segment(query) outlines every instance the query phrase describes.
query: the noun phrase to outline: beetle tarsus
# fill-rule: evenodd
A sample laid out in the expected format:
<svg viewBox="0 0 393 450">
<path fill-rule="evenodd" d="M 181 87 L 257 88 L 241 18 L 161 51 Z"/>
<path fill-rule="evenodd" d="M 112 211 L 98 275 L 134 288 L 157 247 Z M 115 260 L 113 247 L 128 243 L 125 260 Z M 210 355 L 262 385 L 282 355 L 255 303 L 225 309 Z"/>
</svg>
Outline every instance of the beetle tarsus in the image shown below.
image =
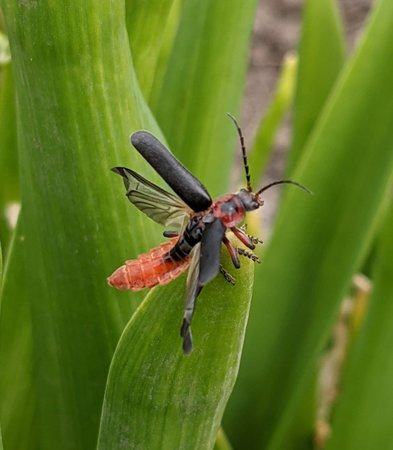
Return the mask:
<svg viewBox="0 0 393 450">
<path fill-rule="evenodd" d="M 220 271 L 220 272 L 224 277 L 225 280 L 229 283 L 233 285 L 237 284 L 236 283 L 236 280 L 221 264 L 219 269 Z"/>
<path fill-rule="evenodd" d="M 259 257 L 251 252 L 246 250 L 242 248 L 238 248 L 237 251 L 239 255 L 244 256 L 252 260 L 253 262 L 260 263 L 260 261 Z"/>
<path fill-rule="evenodd" d="M 246 234 L 247 236 L 254 245 L 261 244 L 263 244 L 263 240 L 260 239 L 249 234 Z M 238 227 L 238 230 L 241 230 L 242 232 L 246 232 L 247 228 L 247 224 L 245 223 Z"/>
<path fill-rule="evenodd" d="M 263 244 L 263 240 L 260 239 L 251 235 L 247 235 L 253 243 L 255 245 L 259 244 Z"/>
</svg>

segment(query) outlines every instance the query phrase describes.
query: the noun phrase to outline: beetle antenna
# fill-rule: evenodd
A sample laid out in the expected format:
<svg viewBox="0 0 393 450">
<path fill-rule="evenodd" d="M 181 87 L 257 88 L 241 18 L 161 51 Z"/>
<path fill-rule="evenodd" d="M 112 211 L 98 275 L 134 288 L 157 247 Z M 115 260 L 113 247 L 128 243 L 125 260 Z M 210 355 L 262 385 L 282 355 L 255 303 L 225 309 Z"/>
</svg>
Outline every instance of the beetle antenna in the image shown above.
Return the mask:
<svg viewBox="0 0 393 450">
<path fill-rule="evenodd" d="M 252 192 L 252 189 L 250 180 L 250 176 L 247 158 L 246 150 L 244 142 L 244 138 L 242 132 L 242 131 L 236 119 L 230 112 L 225 113 L 229 116 L 234 123 L 236 127 L 240 139 L 241 149 L 242 149 L 243 163 L 246 175 L 247 189 L 248 192 Z"/>
<path fill-rule="evenodd" d="M 260 194 L 273 186 L 280 184 L 291 184 L 296 186 L 300 188 L 306 192 L 310 194 L 313 194 L 312 191 L 311 191 L 303 185 L 297 182 L 290 180 L 278 180 L 280 181 L 275 181 L 261 188 L 256 194 L 256 195 L 260 195 Z"/>
</svg>

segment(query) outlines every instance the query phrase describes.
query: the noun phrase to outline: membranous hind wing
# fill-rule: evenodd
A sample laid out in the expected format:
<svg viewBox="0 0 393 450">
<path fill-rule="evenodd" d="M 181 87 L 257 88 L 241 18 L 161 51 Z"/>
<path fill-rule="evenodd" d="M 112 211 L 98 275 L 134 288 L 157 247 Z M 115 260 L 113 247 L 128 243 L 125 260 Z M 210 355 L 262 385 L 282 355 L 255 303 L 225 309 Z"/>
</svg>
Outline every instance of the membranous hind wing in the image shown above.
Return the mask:
<svg viewBox="0 0 393 450">
<path fill-rule="evenodd" d="M 147 131 L 139 131 L 131 135 L 131 143 L 145 159 L 160 175 L 174 191 L 193 211 L 198 212 L 204 211 L 210 207 L 212 203 L 212 199 L 206 189 L 197 178 L 192 175 L 169 151 L 160 141 Z"/>
<path fill-rule="evenodd" d="M 213 279 L 218 274 L 220 263 L 220 253 L 221 243 L 225 235 L 225 227 L 220 220 L 216 219 L 211 223 L 207 224 L 202 236 L 201 243 L 196 246 L 193 251 L 187 281 L 187 290 L 183 320 L 181 328 L 181 335 L 183 339 L 183 351 L 186 355 L 191 353 L 193 346 L 191 328 L 191 322 L 195 308 L 196 300 L 204 285 Z"/>
<path fill-rule="evenodd" d="M 126 196 L 136 207 L 156 222 L 165 226 L 178 230 L 182 229 L 184 224 L 189 218 L 193 211 L 179 198 L 147 180 L 135 172 L 127 168 L 121 167 L 116 167 L 111 170 L 115 173 L 121 175 L 126 189 Z"/>
<path fill-rule="evenodd" d="M 183 345 L 182 345 L 184 354 L 188 355 L 192 352 L 193 344 L 192 334 L 190 324 L 191 326 L 192 317 L 194 312 L 196 299 L 203 287 L 199 285 L 199 279 L 200 251 L 201 243 L 198 243 L 191 252 L 191 260 L 188 272 L 184 314 L 180 333 L 183 340 Z"/>
</svg>

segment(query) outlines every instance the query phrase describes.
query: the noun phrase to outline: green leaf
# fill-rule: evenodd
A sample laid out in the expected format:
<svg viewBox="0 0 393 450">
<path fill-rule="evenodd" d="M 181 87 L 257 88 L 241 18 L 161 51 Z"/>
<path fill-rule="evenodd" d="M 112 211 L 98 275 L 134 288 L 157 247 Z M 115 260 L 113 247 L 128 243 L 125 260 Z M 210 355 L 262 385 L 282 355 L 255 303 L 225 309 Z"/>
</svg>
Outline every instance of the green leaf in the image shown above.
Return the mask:
<svg viewBox="0 0 393 450">
<path fill-rule="evenodd" d="M 20 196 L 19 191 L 18 162 L 17 151 L 16 110 L 13 74 L 11 64 L 7 64 L 0 68 L 0 181 L 0 239 L 3 245 L 4 254 L 6 254 L 12 231 L 6 216 L 6 210 L 10 203 L 18 201 Z"/>
<path fill-rule="evenodd" d="M 0 386 L 2 402 L 1 423 L 6 448 L 87 449 L 95 446 L 102 400 L 110 361 L 120 334 L 141 295 L 127 296 L 106 286 L 106 277 L 130 255 L 134 255 L 158 241 L 159 228 L 132 213 L 124 195 L 121 181 L 108 170 L 115 165 L 132 163 L 134 169 L 147 168 L 130 148 L 128 135 L 143 126 L 157 131 L 136 85 L 125 27 L 124 4 L 94 0 L 65 6 L 48 1 L 17 4 L 13 1 L 3 0 L 2 5 L 10 40 L 18 102 L 18 132 L 20 161 L 22 210 L 18 233 L 7 263 L 2 294 L 2 310 L 0 326 L 0 357 L 1 363 Z"/>
<path fill-rule="evenodd" d="M 236 132 L 225 113 L 227 111 L 238 114 L 247 63 L 249 41 L 257 0 L 248 0 L 241 2 L 234 0 L 212 0 L 201 2 L 197 0 L 189 0 L 184 3 L 178 31 L 168 65 L 158 102 L 154 109 L 156 116 L 173 151 L 180 159 L 209 189 L 213 196 L 221 194 L 223 186 L 227 186 L 229 180 L 233 142 L 236 136 Z M 216 176 L 219 169 L 221 176 Z"/>
<path fill-rule="evenodd" d="M 275 136 L 280 125 L 292 102 L 297 69 L 297 58 L 292 54 L 288 54 L 284 59 L 283 64 L 274 95 L 268 107 L 266 114 L 262 120 L 257 132 L 254 143 L 249 156 L 249 164 L 251 176 L 251 180 L 254 180 L 254 185 L 260 179 L 267 163 Z"/>
<path fill-rule="evenodd" d="M 28 285 L 19 282 L 26 276 L 24 268 L 24 253 L 25 245 L 24 238 L 20 231 L 23 218 L 21 216 L 10 247 L 10 256 L 7 260 L 7 265 L 4 271 L 3 284 L 0 293 L 1 303 L 0 328 L 0 365 L 2 369 L 0 376 L 0 385 L 1 401 L 0 406 L 2 431 L 7 448 L 17 448 L 24 449 L 30 448 L 31 443 L 37 441 L 39 433 L 36 426 L 35 396 L 33 378 L 32 326 L 31 315 L 28 300 Z M 19 289 L 17 292 L 14 286 L 19 283 Z M 10 282 L 11 277 L 14 282 Z"/>
<path fill-rule="evenodd" d="M 345 62 L 345 52 L 344 33 L 336 0 L 307 0 L 304 7 L 301 36 L 299 50 L 299 65 L 294 110 L 293 141 L 289 157 L 287 170 L 290 174 L 298 161 L 313 128 Z"/>
<path fill-rule="evenodd" d="M 379 240 L 374 268 L 373 289 L 366 320 L 360 334 L 356 340 L 349 359 L 341 385 L 341 394 L 333 422 L 333 431 L 331 440 L 326 447 L 330 450 L 346 448 L 350 449 L 365 450 L 382 448 L 387 449 L 392 447 L 392 427 L 393 415 L 392 411 L 393 397 L 391 387 L 391 382 L 393 375 L 393 361 L 391 356 L 393 349 L 393 328 L 391 324 L 391 318 L 393 314 L 393 262 L 392 258 L 393 250 L 393 207 L 386 218 L 382 235 Z"/>
<path fill-rule="evenodd" d="M 8 65 L 10 63 L 11 59 L 10 51 L 9 46 L 9 42 L 5 34 L 3 34 L 0 28 L 0 67 Z"/>
<path fill-rule="evenodd" d="M 393 3 L 389 0 L 381 0 L 376 7 L 368 28 L 355 54 L 342 75 L 316 127 L 293 178 L 313 190 L 314 196 L 308 197 L 294 189 L 288 191 L 261 269 L 256 276 L 255 294 L 237 388 L 234 393 L 225 428 L 230 433 L 231 441 L 247 448 L 303 448 L 310 435 L 295 436 L 288 433 L 305 396 L 320 351 L 323 346 L 353 273 L 359 266 L 374 235 L 380 212 L 393 171 L 393 136 L 389 129 L 393 112 L 393 97 L 386 94 L 393 90 L 390 63 L 393 57 Z M 235 411 L 242 411 L 243 421 L 239 421 Z"/>
<path fill-rule="evenodd" d="M 161 47 L 164 42 L 162 36 L 166 31 L 167 27 L 173 25 L 168 18 L 175 0 L 156 0 L 147 2 L 144 0 L 128 0 L 126 3 L 126 16 L 127 28 L 136 72 L 141 89 L 147 100 L 150 96 L 161 51 Z"/>
<path fill-rule="evenodd" d="M 232 448 L 227 437 L 224 432 L 224 431 L 221 427 L 218 431 L 216 438 L 216 441 L 214 446 L 214 450 L 232 450 Z"/>
<path fill-rule="evenodd" d="M 190 356 L 184 356 L 181 349 L 180 326 L 183 312 L 185 276 L 167 286 L 156 288 L 149 294 L 128 324 L 120 340 L 111 364 L 102 415 L 98 449 L 116 449 L 141 448 L 169 450 L 178 448 L 187 449 L 208 449 L 213 447 L 224 409 L 237 375 L 252 289 L 252 262 L 246 260 L 243 269 L 236 273 L 237 283 L 232 287 L 221 277 L 207 285 L 200 296 L 193 321 L 194 351 Z M 230 263 L 227 256 L 225 262 Z"/>
<path fill-rule="evenodd" d="M 159 95 L 161 91 L 163 80 L 168 64 L 168 60 L 171 53 L 177 31 L 179 24 L 180 16 L 184 0 L 173 0 L 172 7 L 167 17 L 164 32 L 159 34 L 162 41 L 156 64 L 153 83 L 149 98 L 148 99 L 149 106 L 154 110 L 155 105 L 157 105 Z"/>
</svg>

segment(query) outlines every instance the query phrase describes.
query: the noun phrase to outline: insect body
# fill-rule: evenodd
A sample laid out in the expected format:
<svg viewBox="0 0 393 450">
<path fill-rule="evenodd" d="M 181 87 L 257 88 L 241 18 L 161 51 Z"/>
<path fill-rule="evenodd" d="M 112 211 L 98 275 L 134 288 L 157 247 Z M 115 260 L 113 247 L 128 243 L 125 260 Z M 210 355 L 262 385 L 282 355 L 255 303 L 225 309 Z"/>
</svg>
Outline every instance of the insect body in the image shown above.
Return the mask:
<svg viewBox="0 0 393 450">
<path fill-rule="evenodd" d="M 172 241 L 176 239 L 164 243 L 145 254 L 139 255 L 137 259 L 128 261 L 114 272 L 108 280 L 110 285 L 121 290 L 127 290 L 138 291 L 145 288 L 153 287 L 159 284 L 166 284 L 174 279 L 187 269 L 189 265 L 189 257 L 177 258 L 176 259 L 171 256 L 175 243 Z"/>
<path fill-rule="evenodd" d="M 216 276 L 220 269 L 228 281 L 233 281 L 232 277 L 220 266 L 220 243 L 224 243 L 236 268 L 240 267 L 239 254 L 247 256 L 254 260 L 258 259 L 251 252 L 235 248 L 226 236 L 228 229 L 245 245 L 252 251 L 259 240 L 247 235 L 238 225 L 244 220 L 246 213 L 257 209 L 263 205 L 262 193 L 274 185 L 286 183 L 293 184 L 309 192 L 305 187 L 291 180 L 282 180 L 273 182 L 254 193 L 251 188 L 249 171 L 242 132 L 235 118 L 229 115 L 235 123 L 240 138 L 247 183 L 247 187 L 234 194 L 227 194 L 213 201 L 205 188 L 156 138 L 146 131 L 135 132 L 131 137 L 132 144 L 172 188 L 178 196 L 165 191 L 131 170 L 123 167 L 117 167 L 111 170 L 122 176 L 128 199 L 138 208 L 154 220 L 171 230 L 163 233 L 170 240 L 131 261 L 127 261 L 108 278 L 109 285 L 118 289 L 137 291 L 144 288 L 168 283 L 189 268 L 184 314 L 181 329 L 184 353 L 189 354 L 192 350 L 191 320 L 194 312 L 196 299 L 204 286 Z"/>
</svg>

